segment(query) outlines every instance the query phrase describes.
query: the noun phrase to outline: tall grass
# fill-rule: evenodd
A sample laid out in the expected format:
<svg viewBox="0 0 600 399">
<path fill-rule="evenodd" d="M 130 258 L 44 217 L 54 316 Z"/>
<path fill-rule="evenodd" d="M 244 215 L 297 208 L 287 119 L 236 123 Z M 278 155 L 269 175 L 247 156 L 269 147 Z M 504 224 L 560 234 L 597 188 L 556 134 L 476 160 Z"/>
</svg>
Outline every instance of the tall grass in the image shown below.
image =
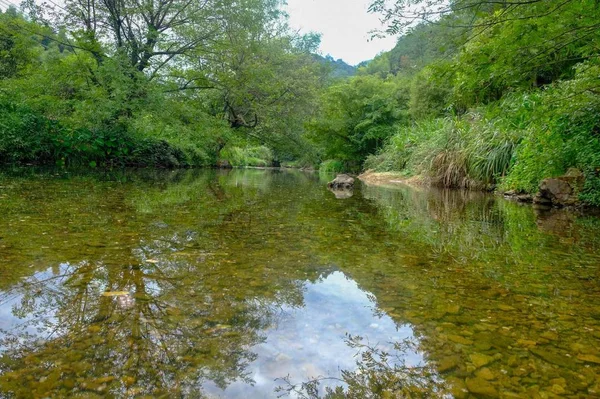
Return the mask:
<svg viewBox="0 0 600 399">
<path fill-rule="evenodd" d="M 364 167 L 384 171 L 404 170 L 410 174 L 417 174 L 425 177 L 434 185 L 455 188 L 480 189 L 494 186 L 508 171 L 519 138 L 498 129 L 494 123 L 484 121 L 479 113 L 472 113 L 460 118 L 440 118 L 422 122 L 400 129 L 397 135 L 392 138 L 380 153 L 367 159 Z"/>
<path fill-rule="evenodd" d="M 435 119 L 421 122 L 401 128 L 388 142 L 381 152 L 367 159 L 364 167 L 384 171 L 403 171 L 408 174 L 418 174 L 429 179 L 432 184 L 448 187 L 476 189 L 498 187 L 502 189 L 532 193 L 537 192 L 541 179 L 562 175 L 570 167 L 580 168 L 584 173 L 587 181 L 579 196 L 585 203 L 600 206 L 600 102 L 600 95 L 596 90 L 600 73 L 600 61 L 595 60 L 578 67 L 575 77 L 568 81 L 559 82 L 540 91 L 527 93 L 515 93 L 506 97 L 501 101 L 473 111 L 460 117 Z"/>
</svg>

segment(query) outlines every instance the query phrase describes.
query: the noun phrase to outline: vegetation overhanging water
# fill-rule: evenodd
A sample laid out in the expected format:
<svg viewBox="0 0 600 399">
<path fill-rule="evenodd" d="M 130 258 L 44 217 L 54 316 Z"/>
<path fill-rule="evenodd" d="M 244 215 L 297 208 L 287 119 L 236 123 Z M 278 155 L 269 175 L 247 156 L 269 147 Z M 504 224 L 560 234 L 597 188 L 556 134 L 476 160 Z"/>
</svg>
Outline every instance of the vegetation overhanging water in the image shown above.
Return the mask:
<svg viewBox="0 0 600 399">
<path fill-rule="evenodd" d="M 351 198 L 337 200 L 316 174 L 274 170 L 100 171 L 89 173 L 30 170 L 0 173 L 0 397 L 274 397 L 280 393 L 303 397 L 342 395 L 337 385 L 350 397 L 420 396 L 477 397 L 591 397 L 600 394 L 600 293 L 597 285 L 600 261 L 600 219 L 556 210 L 543 212 L 487 195 L 468 192 L 359 187 Z"/>
</svg>

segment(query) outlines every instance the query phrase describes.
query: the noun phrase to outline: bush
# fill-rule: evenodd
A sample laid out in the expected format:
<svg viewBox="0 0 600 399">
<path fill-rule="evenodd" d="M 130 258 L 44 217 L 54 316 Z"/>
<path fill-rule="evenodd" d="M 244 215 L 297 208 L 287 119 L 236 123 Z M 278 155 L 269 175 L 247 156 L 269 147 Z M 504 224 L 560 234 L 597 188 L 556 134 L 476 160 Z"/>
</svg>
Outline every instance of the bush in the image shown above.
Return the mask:
<svg viewBox="0 0 600 399">
<path fill-rule="evenodd" d="M 249 166 L 258 167 L 265 167 L 273 165 L 273 159 L 274 159 L 272 151 L 268 147 L 262 146 L 253 146 L 243 147 L 231 146 L 223 149 L 220 154 L 220 158 L 227 160 L 232 166 L 239 167 Z"/>
<path fill-rule="evenodd" d="M 327 160 L 322 162 L 319 167 L 319 172 L 322 173 L 339 173 L 344 171 L 345 170 L 343 161 L 332 159 L 331 160 Z"/>
<path fill-rule="evenodd" d="M 59 133 L 60 129 L 58 124 L 36 114 L 27 107 L 14 104 L 7 100 L 6 96 L 0 96 L 0 164 L 32 163 L 33 162 L 48 162 L 52 157 L 53 150 L 51 138 Z"/>
</svg>

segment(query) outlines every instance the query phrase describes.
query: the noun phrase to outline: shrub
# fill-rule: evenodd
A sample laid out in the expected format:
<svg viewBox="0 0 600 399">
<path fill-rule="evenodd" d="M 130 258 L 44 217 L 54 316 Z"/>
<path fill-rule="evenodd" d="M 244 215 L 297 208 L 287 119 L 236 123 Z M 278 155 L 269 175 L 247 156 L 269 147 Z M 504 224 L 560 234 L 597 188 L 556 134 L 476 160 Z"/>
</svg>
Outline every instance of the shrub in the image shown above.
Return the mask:
<svg viewBox="0 0 600 399">
<path fill-rule="evenodd" d="M 265 167 L 273 165 L 273 153 L 268 147 L 262 146 L 253 146 L 243 147 L 231 146 L 223 149 L 220 154 L 220 157 L 228 161 L 232 166 L 239 167 L 249 166 L 258 167 Z"/>
<path fill-rule="evenodd" d="M 9 101 L 4 96 L 0 96 L 0 164 L 6 164 L 27 163 L 36 162 L 40 163 L 49 161 L 52 157 L 52 144 L 51 137 L 56 136 L 60 130 L 60 126 L 56 123 L 36 114 L 27 107 L 14 104 Z"/>
<path fill-rule="evenodd" d="M 330 160 L 326 160 L 321 163 L 319 167 L 319 172 L 322 173 L 339 173 L 344 171 L 344 164 L 343 162 L 339 160 L 332 159 Z"/>
</svg>

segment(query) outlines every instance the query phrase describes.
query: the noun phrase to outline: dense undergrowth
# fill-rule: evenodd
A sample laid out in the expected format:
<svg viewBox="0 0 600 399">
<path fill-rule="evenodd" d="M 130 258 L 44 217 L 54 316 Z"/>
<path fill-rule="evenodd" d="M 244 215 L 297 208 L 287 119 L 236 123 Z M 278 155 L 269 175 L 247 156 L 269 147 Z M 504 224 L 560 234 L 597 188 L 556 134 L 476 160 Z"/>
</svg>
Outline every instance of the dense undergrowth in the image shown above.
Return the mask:
<svg viewBox="0 0 600 399">
<path fill-rule="evenodd" d="M 165 6 L 160 32 L 150 23 L 152 10 L 139 7 L 136 1 L 121 10 L 103 9 L 91 17 L 77 12 L 82 4 L 68 0 L 68 7 L 49 13 L 27 4 L 21 13 L 12 8 L 0 15 L 0 164 L 51 164 L 68 165 L 189 167 L 214 165 L 311 167 L 319 165 L 324 173 L 370 169 L 422 176 L 434 184 L 447 187 L 512 190 L 533 194 L 543 178 L 561 175 L 573 166 L 582 170 L 587 181 L 579 197 L 588 204 L 600 205 L 600 11 L 595 0 L 516 1 L 511 3 L 468 0 L 408 2 L 443 7 L 435 20 L 406 26 L 397 17 L 408 3 L 403 0 L 384 2 L 373 0 L 372 12 L 382 12 L 391 33 L 402 33 L 395 48 L 359 66 L 357 76 L 332 78 L 329 59 L 314 56 L 320 38 L 314 34 L 299 36 L 289 29 L 279 1 L 243 0 L 233 13 L 228 0 L 210 0 L 201 4 L 182 2 L 180 12 Z M 121 37 L 122 27 L 112 26 L 116 13 L 128 14 L 122 22 L 145 21 L 130 38 Z"/>
<path fill-rule="evenodd" d="M 92 15 L 78 2 L 67 0 L 62 8 L 48 9 L 26 4 L 18 11 L 12 7 L 0 13 L 0 165 L 53 164 L 76 166 L 151 166 L 172 168 L 216 165 L 220 160 L 236 166 L 268 166 L 281 161 L 309 162 L 314 151 L 303 137 L 302 124 L 313 111 L 312 104 L 318 89 L 329 79 L 332 61 L 315 59 L 313 54 L 319 42 L 319 35 L 299 35 L 288 28 L 279 3 L 265 0 L 243 0 L 232 7 L 228 0 L 211 0 L 201 3 L 158 0 L 161 6 L 146 7 L 135 1 L 123 2 L 113 8 L 100 6 Z M 126 38 L 121 33 L 129 28 Z"/>
<path fill-rule="evenodd" d="M 153 134 L 152 129 L 145 129 L 140 133 L 122 126 L 99 129 L 84 127 L 75 128 L 48 118 L 25 105 L 15 103 L 3 96 L 0 100 L 0 127 L 2 131 L 0 138 L 0 163 L 9 164 L 53 164 L 75 166 L 142 166 L 175 167 L 205 166 L 214 164 L 216 160 L 216 144 L 211 148 L 206 146 L 208 139 L 198 142 L 182 137 L 172 137 L 162 134 Z"/>
<path fill-rule="evenodd" d="M 392 51 L 382 54 L 359 69 L 359 76 L 329 88 L 322 98 L 322 112 L 310 125 L 311 134 L 331 164 L 341 164 L 347 170 L 358 164 L 377 171 L 398 171 L 408 176 L 419 175 L 434 185 L 459 188 L 512 190 L 525 193 L 535 193 L 542 179 L 561 175 L 573 166 L 582 170 L 587 180 L 579 198 L 589 204 L 600 205 L 600 67 L 598 46 L 600 42 L 599 10 L 594 0 L 577 1 L 515 2 L 509 6 L 472 0 L 452 1 L 439 21 L 410 27 Z M 401 19 L 394 20 L 394 16 L 406 3 L 399 0 L 385 15 L 393 32 L 402 25 Z M 380 1 L 375 9 L 386 10 Z"/>
</svg>

